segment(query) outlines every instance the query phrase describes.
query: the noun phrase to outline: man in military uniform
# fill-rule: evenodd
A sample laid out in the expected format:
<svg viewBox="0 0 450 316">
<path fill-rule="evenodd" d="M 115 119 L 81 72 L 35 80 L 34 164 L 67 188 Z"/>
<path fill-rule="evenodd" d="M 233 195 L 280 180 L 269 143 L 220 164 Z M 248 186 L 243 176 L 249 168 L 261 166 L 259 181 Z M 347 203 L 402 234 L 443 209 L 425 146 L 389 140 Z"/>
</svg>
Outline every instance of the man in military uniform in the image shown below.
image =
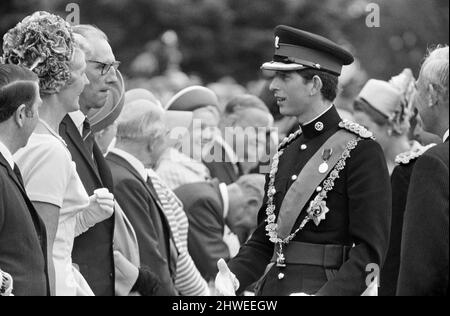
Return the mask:
<svg viewBox="0 0 450 316">
<path fill-rule="evenodd" d="M 415 164 L 418 158 L 422 155 L 429 149 L 437 145 L 433 143 L 425 146 L 416 147 L 409 151 L 400 154 L 396 157 L 395 161 L 397 165 L 394 169 L 391 176 L 392 198 L 392 216 L 390 236 L 390 242 L 384 265 L 380 273 L 380 281 L 379 296 L 395 296 L 397 287 L 398 278 L 400 263 L 400 253 L 404 214 L 405 210 L 411 175 Z"/>
<path fill-rule="evenodd" d="M 342 66 L 353 63 L 352 55 L 331 41 L 320 36 L 286 26 L 278 26 L 275 30 L 275 48 L 274 61 L 263 64 L 262 69 L 275 71 L 275 75 L 270 88 L 277 99 L 281 114 L 298 117 L 301 129 L 281 143 L 267 179 L 265 199 L 258 220 L 260 225 L 249 241 L 242 247 L 238 256 L 227 264 L 219 260 L 219 273 L 216 279 L 217 294 L 233 295 L 236 291 L 240 292 L 259 279 L 256 295 L 273 296 L 290 295 L 300 293 L 310 295 L 362 295 L 372 277 L 382 265 L 388 247 L 391 209 L 391 192 L 388 172 L 382 149 L 372 138 L 371 133 L 357 124 L 341 120 L 332 102 L 336 98 L 337 82 Z M 374 272 L 370 276 L 366 269 Z"/>
<path fill-rule="evenodd" d="M 417 83 L 417 93 L 414 99 L 414 105 L 418 110 L 424 125 L 425 130 L 441 137 L 444 142 L 427 150 L 416 159 L 411 173 L 404 217 L 401 246 L 400 265 L 397 289 L 397 295 L 437 295 L 444 296 L 448 295 L 449 283 L 449 137 L 449 46 L 439 47 L 431 52 L 422 65 Z"/>
</svg>

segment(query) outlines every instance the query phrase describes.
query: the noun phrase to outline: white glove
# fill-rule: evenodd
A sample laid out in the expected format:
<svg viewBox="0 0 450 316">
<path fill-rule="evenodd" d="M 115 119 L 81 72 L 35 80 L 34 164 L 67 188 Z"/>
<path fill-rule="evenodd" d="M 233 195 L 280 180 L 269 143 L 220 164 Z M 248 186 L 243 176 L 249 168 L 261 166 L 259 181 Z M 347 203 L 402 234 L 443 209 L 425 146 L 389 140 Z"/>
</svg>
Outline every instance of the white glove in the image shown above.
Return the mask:
<svg viewBox="0 0 450 316">
<path fill-rule="evenodd" d="M 223 259 L 220 259 L 217 264 L 219 271 L 216 277 L 215 282 L 215 286 L 216 296 L 236 296 L 236 291 L 240 288 L 240 284 L 238 280 L 234 274 L 230 271 L 226 263 Z"/>
<path fill-rule="evenodd" d="M 96 224 L 105 220 L 109 218 L 113 215 L 114 211 L 114 196 L 106 188 L 102 188 L 94 191 L 94 195 L 91 196 L 89 202 L 89 206 L 83 211 L 77 214 L 76 236 L 80 235 Z"/>
<path fill-rule="evenodd" d="M 10 274 L 7 273 L 0 270 L 0 296 L 13 296 L 12 292 L 13 290 L 13 280 Z"/>
</svg>

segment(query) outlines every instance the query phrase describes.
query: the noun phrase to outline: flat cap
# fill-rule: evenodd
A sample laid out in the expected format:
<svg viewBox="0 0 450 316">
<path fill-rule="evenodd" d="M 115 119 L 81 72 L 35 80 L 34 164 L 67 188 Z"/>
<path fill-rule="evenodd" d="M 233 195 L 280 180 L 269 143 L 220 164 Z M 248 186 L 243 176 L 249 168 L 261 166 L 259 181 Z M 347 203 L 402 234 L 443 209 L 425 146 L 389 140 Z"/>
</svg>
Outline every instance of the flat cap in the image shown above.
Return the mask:
<svg viewBox="0 0 450 316">
<path fill-rule="evenodd" d="M 273 61 L 264 63 L 261 68 L 265 70 L 282 71 L 291 71 L 309 68 L 326 71 L 335 75 L 339 76 L 343 65 L 348 65 L 354 62 L 353 55 L 332 41 L 319 35 L 284 25 L 280 25 L 275 28 L 275 49 Z"/>
</svg>

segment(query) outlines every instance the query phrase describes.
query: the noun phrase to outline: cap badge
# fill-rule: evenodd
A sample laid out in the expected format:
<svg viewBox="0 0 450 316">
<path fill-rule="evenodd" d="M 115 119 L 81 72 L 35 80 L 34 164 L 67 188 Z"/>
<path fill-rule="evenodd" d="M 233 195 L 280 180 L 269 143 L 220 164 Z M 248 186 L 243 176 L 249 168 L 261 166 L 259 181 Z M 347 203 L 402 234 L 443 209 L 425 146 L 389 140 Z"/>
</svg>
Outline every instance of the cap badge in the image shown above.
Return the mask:
<svg viewBox="0 0 450 316">
<path fill-rule="evenodd" d="M 280 39 L 277 35 L 275 38 L 275 48 L 279 49 L 280 48 L 279 41 Z"/>
</svg>

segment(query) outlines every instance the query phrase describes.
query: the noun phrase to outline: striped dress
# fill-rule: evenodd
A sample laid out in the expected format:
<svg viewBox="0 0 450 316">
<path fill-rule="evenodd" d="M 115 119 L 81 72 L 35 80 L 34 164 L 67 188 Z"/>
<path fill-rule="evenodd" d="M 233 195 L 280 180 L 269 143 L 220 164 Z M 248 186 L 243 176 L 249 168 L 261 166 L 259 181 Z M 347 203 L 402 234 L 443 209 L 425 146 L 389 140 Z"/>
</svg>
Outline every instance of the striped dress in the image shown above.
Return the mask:
<svg viewBox="0 0 450 316">
<path fill-rule="evenodd" d="M 179 252 L 177 263 L 177 273 L 175 282 L 175 286 L 182 296 L 208 296 L 210 292 L 207 282 L 203 279 L 188 251 L 188 230 L 189 226 L 188 219 L 184 211 L 182 202 L 176 196 L 173 192 L 153 170 L 148 170 L 148 174 L 152 182 L 162 204 L 163 209 L 171 229 L 176 246 Z"/>
</svg>

